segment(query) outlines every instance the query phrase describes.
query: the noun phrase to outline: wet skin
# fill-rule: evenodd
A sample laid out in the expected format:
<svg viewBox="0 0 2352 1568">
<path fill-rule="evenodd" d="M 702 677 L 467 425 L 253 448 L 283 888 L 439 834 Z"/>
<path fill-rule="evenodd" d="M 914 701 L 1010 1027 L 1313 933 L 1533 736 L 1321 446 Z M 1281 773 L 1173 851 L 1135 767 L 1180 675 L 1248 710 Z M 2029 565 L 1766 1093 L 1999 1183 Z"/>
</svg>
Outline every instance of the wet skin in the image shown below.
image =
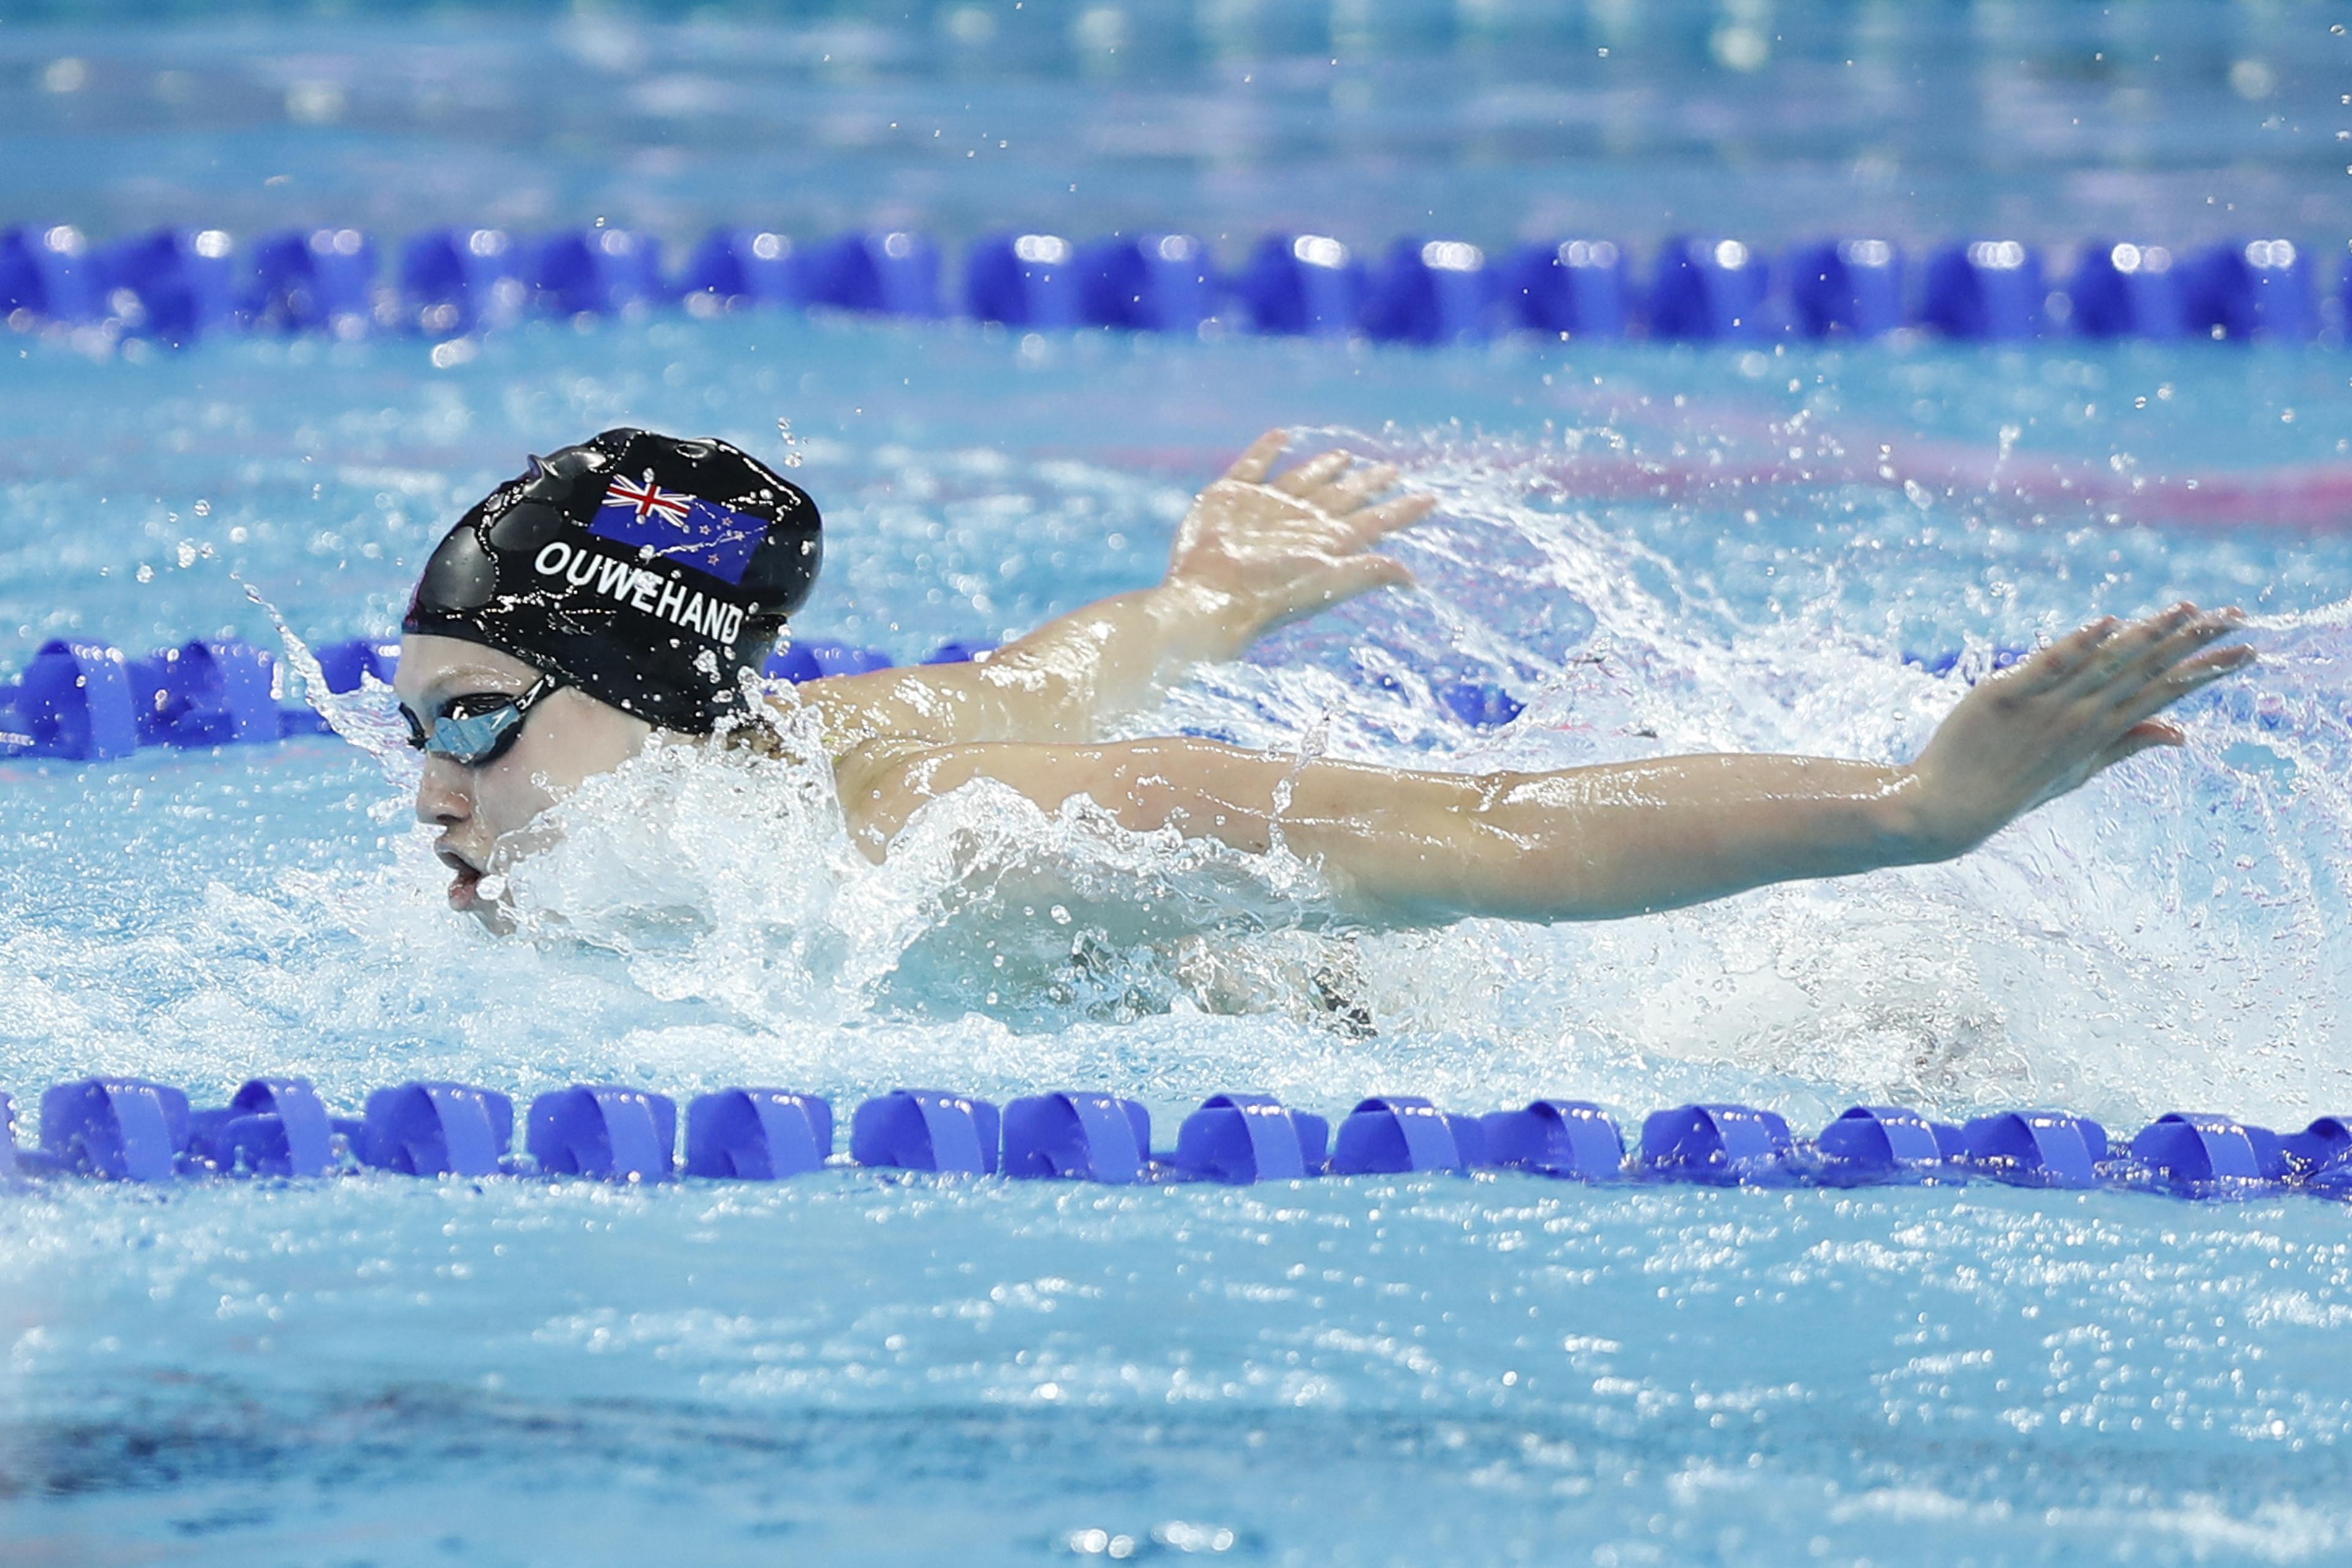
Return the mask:
<svg viewBox="0 0 2352 1568">
<path fill-rule="evenodd" d="M 2163 710 L 2254 659 L 2251 648 L 2223 646 L 2243 616 L 2183 604 L 2133 623 L 2103 618 L 1975 686 L 1910 764 L 1765 755 L 1683 756 L 1540 773 L 1438 774 L 1255 752 L 1185 737 L 1101 744 L 1093 738 L 1189 664 L 1236 657 L 1270 627 L 1410 577 L 1371 546 L 1428 513 L 1427 497 L 1381 500 L 1397 471 L 1328 453 L 1274 475 L 1285 438 L 1270 432 L 1195 501 L 1162 583 L 1064 616 L 978 662 L 813 680 L 781 700 L 812 708 L 827 742 L 853 840 L 874 861 L 923 805 L 979 778 L 1004 784 L 1050 813 L 1079 795 L 1131 831 L 1170 828 L 1258 854 L 1278 842 L 1322 864 L 1350 910 L 1372 924 L 1425 924 L 1480 914 L 1538 921 L 1619 917 L 1707 900 L 1766 884 L 1954 858 L 2022 815 L 2141 751 L 2185 742 Z M 428 756 L 416 807 L 455 876 L 449 900 L 499 928 L 504 918 L 479 888 L 551 830 L 536 819 L 569 789 L 639 752 L 649 727 L 575 690 L 559 689 L 541 703 L 510 752 L 481 769 Z M 428 720 L 469 692 L 521 693 L 539 677 L 526 663 L 463 641 L 408 637 L 395 688 L 411 713 Z"/>
</svg>

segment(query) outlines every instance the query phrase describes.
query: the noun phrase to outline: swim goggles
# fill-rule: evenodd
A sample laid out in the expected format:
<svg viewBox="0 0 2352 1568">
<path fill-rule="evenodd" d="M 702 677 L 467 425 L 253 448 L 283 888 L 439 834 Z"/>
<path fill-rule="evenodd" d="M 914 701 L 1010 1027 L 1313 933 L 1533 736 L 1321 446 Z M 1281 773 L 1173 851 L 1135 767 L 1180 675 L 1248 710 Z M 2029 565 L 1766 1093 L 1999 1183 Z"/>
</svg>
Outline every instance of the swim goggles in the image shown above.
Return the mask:
<svg viewBox="0 0 2352 1568">
<path fill-rule="evenodd" d="M 400 711 L 409 729 L 411 748 L 473 768 L 488 766 L 513 747 L 533 706 L 562 683 L 554 675 L 546 675 L 520 696 L 488 692 L 462 694 L 448 700 L 442 714 L 433 721 L 430 730 L 404 706 Z"/>
</svg>

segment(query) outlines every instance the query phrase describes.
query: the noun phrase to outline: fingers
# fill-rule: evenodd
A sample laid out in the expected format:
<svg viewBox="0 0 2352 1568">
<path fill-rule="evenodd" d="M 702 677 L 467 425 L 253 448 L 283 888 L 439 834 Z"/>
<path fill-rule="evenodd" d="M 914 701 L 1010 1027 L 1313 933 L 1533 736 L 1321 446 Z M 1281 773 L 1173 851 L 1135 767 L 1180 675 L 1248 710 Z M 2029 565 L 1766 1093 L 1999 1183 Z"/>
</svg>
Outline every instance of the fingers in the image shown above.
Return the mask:
<svg viewBox="0 0 2352 1568">
<path fill-rule="evenodd" d="M 1348 453 L 1336 451 L 1318 455 L 1269 482 L 1272 488 L 1301 500 L 1307 499 L 1349 468 L 1353 460 Z"/>
<path fill-rule="evenodd" d="M 2050 689 L 2068 681 L 2090 664 L 2102 644 L 2113 635 L 2121 623 L 2112 616 L 2102 618 L 2042 648 L 2013 667 L 2008 677 L 2024 690 L 2036 691 Z"/>
<path fill-rule="evenodd" d="M 1224 478 L 1249 483 L 1262 482 L 1286 448 L 1289 437 L 1286 430 L 1277 428 L 1265 433 L 1250 445 L 1226 470 Z"/>
<path fill-rule="evenodd" d="M 2159 676 L 2217 640 L 2242 628 L 2243 616 L 2235 610 L 2207 614 L 2192 610 L 2187 619 L 2178 619 L 2171 613 L 2165 617 L 2173 628 L 2123 670 L 2123 678 L 2128 682 L 2143 682 Z"/>
<path fill-rule="evenodd" d="M 2130 671 L 2139 668 L 2179 630 L 2189 624 L 2197 613 L 2194 606 L 2183 603 L 2126 626 L 2104 641 L 2093 656 L 2075 673 L 2069 684 L 2079 691 L 2090 691 L 2126 678 Z"/>
<path fill-rule="evenodd" d="M 1366 547 L 1381 539 L 1423 520 L 1436 508 L 1437 498 L 1427 495 L 1409 495 L 1360 510 L 1350 514 L 1346 521 L 1357 549 Z"/>
<path fill-rule="evenodd" d="M 2095 773 L 2140 752 L 2157 747 L 2178 747 L 2185 744 L 2185 732 L 2176 724 L 2160 721 L 2147 721 L 2134 725 L 2094 760 L 2091 772 Z"/>
<path fill-rule="evenodd" d="M 1310 498 L 1320 510 L 1336 514 L 1349 512 L 1393 487 L 1399 475 L 1397 466 L 1387 463 L 1375 463 L 1352 467 L 1339 475 Z"/>
<path fill-rule="evenodd" d="M 2068 684 L 2080 694 L 2102 694 L 2117 702 L 2133 700 L 2143 686 L 2214 641 L 2239 629 L 2243 615 L 2235 609 L 2209 613 L 2185 602 L 2131 625 L 2105 641 Z"/>
<path fill-rule="evenodd" d="M 1414 585 L 1413 574 L 1402 563 L 1388 557 L 1370 554 L 1351 557 L 1337 564 L 1322 584 L 1324 601 L 1327 606 L 1379 588 L 1391 587 L 1409 588 Z"/>
<path fill-rule="evenodd" d="M 2135 725 L 2198 689 L 2255 662 L 2258 657 L 2252 648 L 2241 646 L 2210 650 L 2186 659 L 2145 683 L 2117 708 L 2116 718 Z"/>
</svg>

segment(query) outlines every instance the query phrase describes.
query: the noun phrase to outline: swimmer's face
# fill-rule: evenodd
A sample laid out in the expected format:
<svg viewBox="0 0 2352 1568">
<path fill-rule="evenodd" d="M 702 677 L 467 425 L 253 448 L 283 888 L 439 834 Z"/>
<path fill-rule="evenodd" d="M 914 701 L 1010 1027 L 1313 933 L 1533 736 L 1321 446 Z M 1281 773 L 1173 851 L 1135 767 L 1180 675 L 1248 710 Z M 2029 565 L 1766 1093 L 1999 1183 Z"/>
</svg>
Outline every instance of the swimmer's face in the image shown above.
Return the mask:
<svg viewBox="0 0 2352 1568">
<path fill-rule="evenodd" d="M 589 776 L 610 770 L 638 752 L 650 732 L 650 725 L 568 686 L 550 691 L 532 707 L 514 744 L 497 759 L 476 768 L 425 752 L 416 801 L 417 819 L 440 830 L 436 852 L 454 874 L 447 894 L 451 907 L 473 913 L 494 931 L 506 924 L 499 900 L 478 897 L 479 882 L 546 842 L 551 829 L 537 820 L 548 807 Z M 404 636 L 394 687 L 401 704 L 428 731 L 457 699 L 487 694 L 519 698 L 539 681 L 542 672 L 517 658 L 471 642 L 425 635 Z"/>
</svg>

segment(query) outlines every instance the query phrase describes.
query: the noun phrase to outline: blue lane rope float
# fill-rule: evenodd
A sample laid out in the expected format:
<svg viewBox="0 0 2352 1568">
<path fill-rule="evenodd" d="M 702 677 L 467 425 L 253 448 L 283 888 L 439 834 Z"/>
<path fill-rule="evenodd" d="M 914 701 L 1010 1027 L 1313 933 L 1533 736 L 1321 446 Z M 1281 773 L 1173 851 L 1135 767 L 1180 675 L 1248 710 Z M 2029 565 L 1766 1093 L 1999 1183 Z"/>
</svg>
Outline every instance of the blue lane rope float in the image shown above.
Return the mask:
<svg viewBox="0 0 2352 1568">
<path fill-rule="evenodd" d="M 143 747 L 207 748 L 251 744 L 327 731 L 325 718 L 309 707 L 280 706 L 278 662 L 269 651 L 232 640 L 199 640 L 133 658 L 110 644 L 55 638 L 40 647 L 16 682 L 0 682 L 0 758 L 19 756 L 98 762 L 126 759 Z M 802 638 L 767 658 L 764 674 L 793 683 L 895 668 L 887 650 L 842 641 Z M 320 644 L 312 650 L 330 694 L 356 692 L 370 679 L 390 685 L 397 667 L 399 644 L 373 639 L 348 639 Z M 1452 718 L 1473 729 L 1500 728 L 1517 719 L 1525 705 L 1500 684 L 1486 680 L 1457 679 L 1433 682 L 1429 694 Z M 997 645 L 975 638 L 943 641 L 920 661 L 927 666 L 965 662 L 992 653 Z M 1381 683 L 1391 690 L 1403 689 L 1391 677 Z M 1946 656 L 1938 672 L 1951 668 L 1956 656 Z"/>
<path fill-rule="evenodd" d="M 499 1174 L 509 1154 L 514 1117 L 512 1102 L 505 1094 L 453 1082 L 413 1082 L 373 1092 L 368 1098 L 354 1153 L 361 1165 L 409 1175 L 479 1177 Z"/>
<path fill-rule="evenodd" d="M 199 640 L 133 659 L 105 643 L 56 638 L 41 646 L 16 682 L 0 682 L 0 758 L 24 756 L 98 762 L 125 759 L 142 747 L 212 748 L 327 732 L 325 718 L 310 708 L 279 706 L 278 663 L 269 652 L 239 642 Z M 887 650 L 835 639 L 798 639 L 765 660 L 765 675 L 794 683 L 896 668 Z M 1499 729 L 1517 721 L 1527 704 L 1502 683 L 1486 679 L 1431 679 L 1427 696 L 1452 719 L 1471 729 Z M 321 643 L 312 650 L 331 694 L 352 693 L 370 679 L 390 684 L 398 662 L 398 643 L 369 638 Z M 1982 674 L 1956 649 L 1934 653 L 1906 651 L 1902 661 L 1939 678 L 1958 674 L 1971 681 Z M 982 640 L 950 639 L 921 659 L 926 666 L 964 662 L 991 654 L 998 645 Z M 2005 669 L 2032 650 L 2005 645 L 1991 650 L 1989 669 Z M 1372 680 L 1381 689 L 1412 697 L 1406 683 L 1384 672 Z M 2278 728 L 2284 717 L 2255 715 L 2266 727 Z"/>
<path fill-rule="evenodd" d="M 1976 1179 L 2035 1189 L 2134 1191 L 2198 1201 L 2241 1200 L 2297 1192 L 2352 1202 L 2352 1127 L 2332 1116 L 2286 1134 L 2214 1113 L 2168 1112 L 2119 1145 L 2093 1120 L 2058 1110 L 2000 1111 L 1955 1127 L 1902 1107 L 1853 1105 L 1808 1140 L 1769 1109 L 1722 1103 L 1685 1104 L 1649 1114 L 1631 1149 L 1607 1110 L 1592 1102 L 1547 1099 L 1479 1116 L 1453 1113 L 1419 1096 L 1365 1098 L 1337 1124 L 1260 1093 L 1216 1093 L 1181 1121 L 1172 1150 L 1153 1151 L 1150 1115 L 1139 1101 L 1103 1092 L 1059 1091 L 1019 1098 L 1003 1106 L 940 1089 L 893 1089 L 855 1108 L 846 1161 L 835 1156 L 835 1111 L 824 1096 L 772 1088 L 731 1088 L 698 1096 L 687 1107 L 682 1163 L 677 1102 L 657 1092 L 614 1083 L 572 1084 L 538 1095 L 530 1105 L 524 1152 L 513 1152 L 514 1102 L 495 1090 L 445 1081 L 410 1082 L 370 1093 L 360 1117 L 333 1116 L 307 1079 L 252 1079 L 220 1107 L 194 1108 L 183 1089 L 139 1079 L 99 1077 L 50 1087 L 42 1096 L 39 1145 L 20 1144 L 10 1098 L 0 1093 L 0 1177 L 83 1177 L 154 1185 L 201 1178 L 321 1179 L 369 1171 L 424 1177 L 565 1177 L 633 1184 L 698 1180 L 775 1182 L 835 1167 L 1114 1184 L 1295 1181 L 1347 1176 L 1509 1172 L 1594 1184 L 1654 1183 L 1745 1187 L 1960 1184 Z"/>
<path fill-rule="evenodd" d="M 830 1102 L 821 1097 L 771 1089 L 737 1089 L 698 1097 L 688 1108 L 686 1174 L 698 1177 L 772 1180 L 821 1169 L 833 1150 L 833 1116 Z"/>
<path fill-rule="evenodd" d="M 1370 261 L 1335 236 L 1290 231 L 1264 236 L 1228 270 L 1200 237 L 1156 230 L 1078 241 L 1051 233 L 997 231 L 971 243 L 950 289 L 937 243 L 912 230 L 861 231 L 804 240 L 782 231 L 723 226 L 703 237 L 672 272 L 657 237 L 608 226 L 519 236 L 488 227 L 428 229 L 389 247 L 349 226 L 275 232 L 240 243 L 221 228 L 163 229 L 94 246 L 72 225 L 24 225 L 0 232 L 0 315 L 20 329 L 92 326 L 175 345 L 226 330 L 360 334 L 396 330 L 441 338 L 500 327 L 525 316 L 599 317 L 674 306 L 701 317 L 744 310 L 824 308 L 914 319 L 942 318 L 951 299 L 966 317 L 1030 331 L 1098 329 L 1192 334 L 1213 321 L 1266 336 L 1351 337 L 1430 345 L 1526 331 L 1573 338 L 1752 342 L 1780 338 L 1869 340 L 1908 326 L 1962 341 L 2014 342 L 2047 337 L 2307 341 L 2352 319 L 2352 252 L 2338 245 L 2334 276 L 2323 279 L 2317 252 L 2290 238 L 2250 234 L 2179 251 L 2147 238 L 2099 237 L 2070 248 L 2061 279 L 2053 256 L 2015 238 L 1978 236 L 1932 247 L 1916 264 L 1894 241 L 1864 236 L 1818 237 L 1775 254 L 1736 237 L 1672 236 L 1638 271 L 1620 243 L 1594 236 L 1549 237 L 1496 252 L 1444 233 L 1398 237 Z"/>
<path fill-rule="evenodd" d="M 1181 1123 L 1171 1165 L 1187 1178 L 1244 1185 L 1263 1180 L 1298 1180 L 1324 1173 L 1330 1129 L 1325 1118 L 1285 1107 L 1273 1096 L 1255 1093 L 1222 1093 L 1212 1096 Z"/>
</svg>

